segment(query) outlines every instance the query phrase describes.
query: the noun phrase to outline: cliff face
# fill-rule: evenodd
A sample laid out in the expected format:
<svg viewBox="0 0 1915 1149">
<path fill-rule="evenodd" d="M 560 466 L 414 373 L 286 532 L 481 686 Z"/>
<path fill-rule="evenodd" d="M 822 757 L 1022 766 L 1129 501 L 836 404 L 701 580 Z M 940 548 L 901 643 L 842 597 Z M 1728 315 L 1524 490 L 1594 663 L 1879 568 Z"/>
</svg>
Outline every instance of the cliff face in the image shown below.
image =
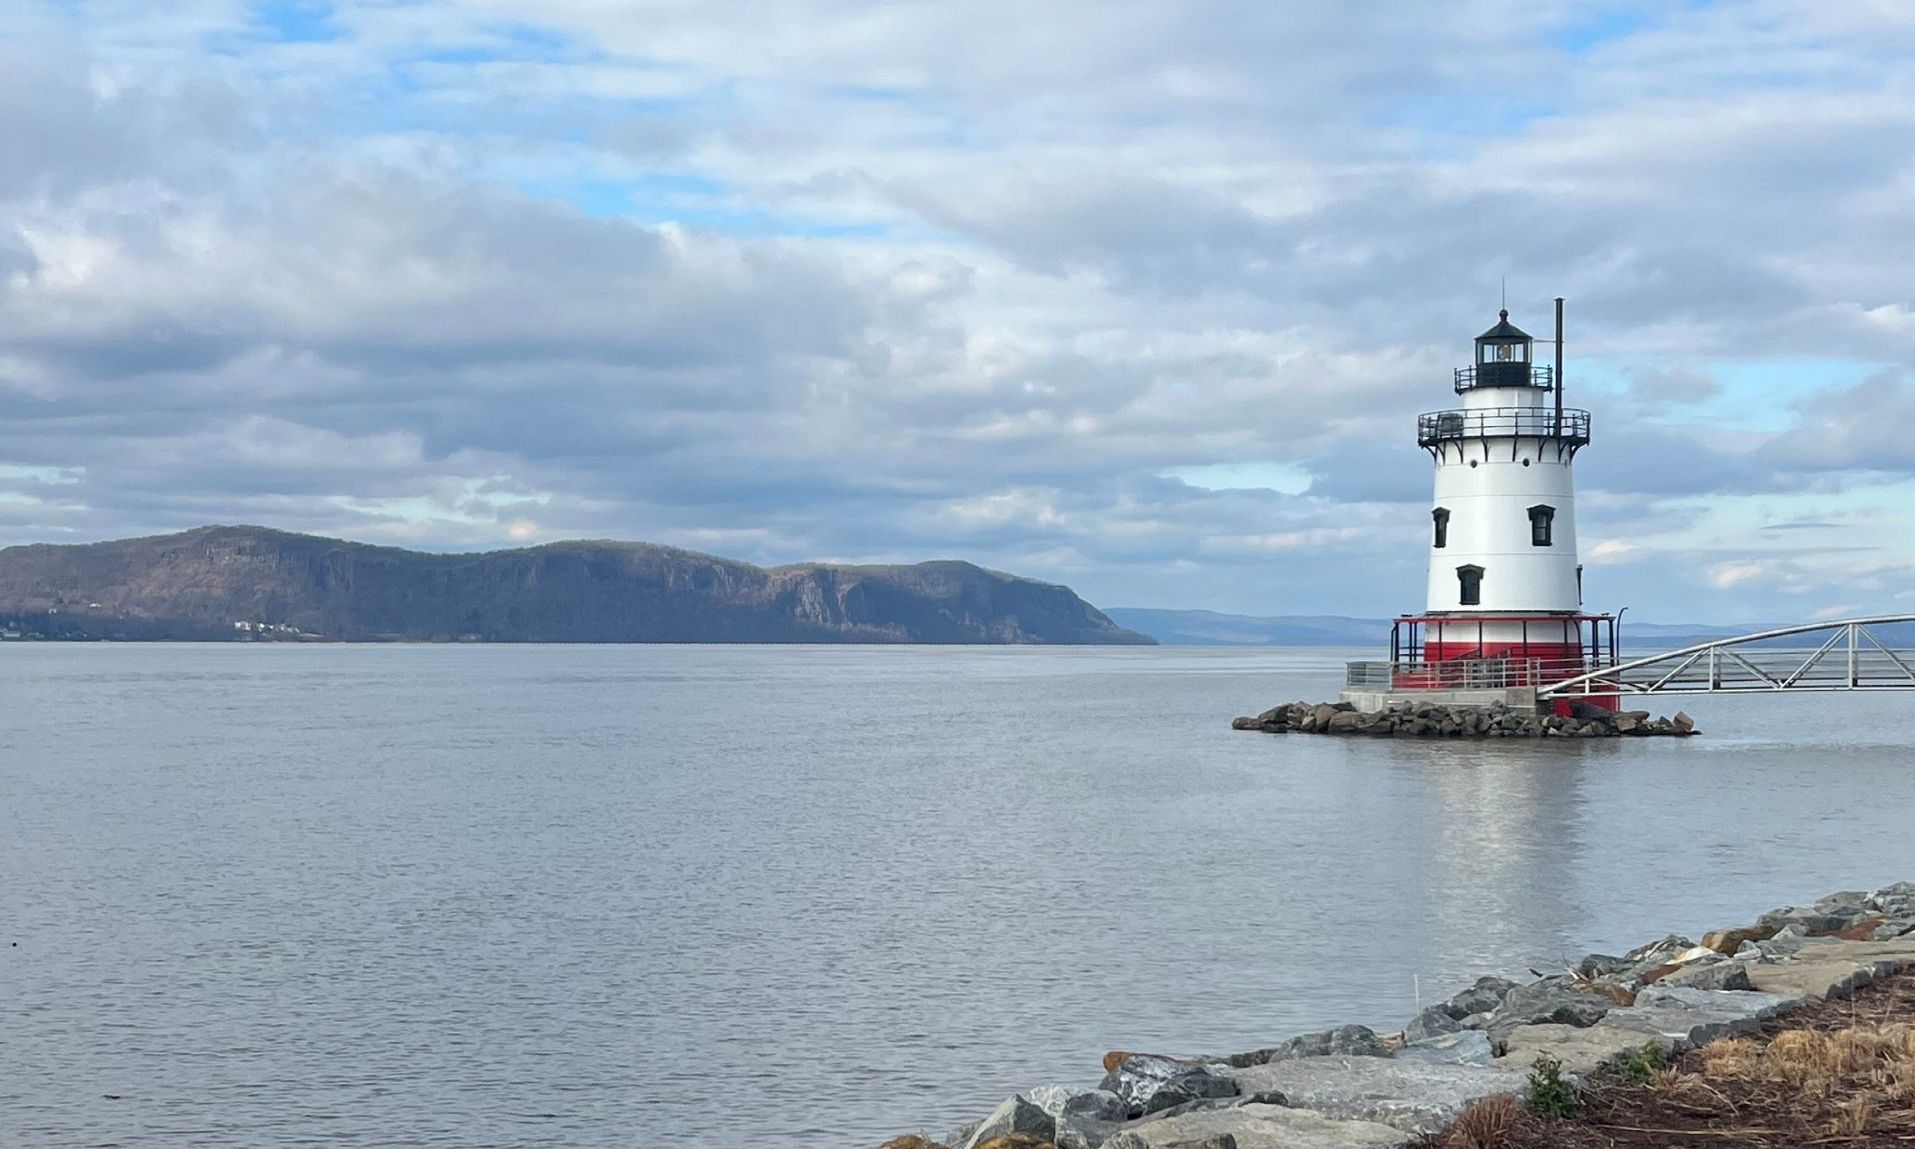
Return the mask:
<svg viewBox="0 0 1915 1149">
<path fill-rule="evenodd" d="M 0 622 L 68 637 L 189 638 L 235 637 L 235 622 L 264 623 L 309 635 L 346 640 L 449 640 L 584 642 L 1148 643 L 1153 640 L 1118 627 L 1067 588 L 991 572 L 961 561 L 862 567 L 807 564 L 769 569 L 649 544 L 589 541 L 479 554 L 429 554 L 247 527 L 207 527 L 175 535 L 82 545 L 37 545 L 0 549 Z"/>
</svg>

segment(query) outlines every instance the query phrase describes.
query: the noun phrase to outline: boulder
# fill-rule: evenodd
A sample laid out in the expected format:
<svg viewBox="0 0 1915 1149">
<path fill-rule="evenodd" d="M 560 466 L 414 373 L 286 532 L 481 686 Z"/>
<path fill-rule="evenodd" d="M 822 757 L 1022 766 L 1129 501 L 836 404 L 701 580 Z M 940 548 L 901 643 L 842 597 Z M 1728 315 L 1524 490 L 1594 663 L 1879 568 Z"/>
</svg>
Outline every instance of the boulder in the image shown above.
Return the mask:
<svg viewBox="0 0 1915 1149">
<path fill-rule="evenodd" d="M 1670 963 L 1677 955 L 1695 948 L 1695 943 L 1689 939 L 1680 935 L 1671 934 L 1659 940 L 1631 950 L 1624 955 L 1625 960 L 1636 965 L 1651 966 Z"/>
<path fill-rule="evenodd" d="M 1536 1058 L 1546 1056 L 1558 1061 L 1566 1073 L 1584 1076 L 1622 1059 L 1652 1043 L 1671 1053 L 1678 1044 L 1673 1038 L 1608 1025 L 1607 1020 L 1592 1027 L 1575 1027 L 1557 1024 L 1542 1024 L 1519 1027 L 1509 1033 L 1500 1065 L 1530 1067 Z"/>
<path fill-rule="evenodd" d="M 1456 1031 L 1410 1042 L 1395 1054 L 1395 1058 L 1454 1064 L 1489 1065 L 1493 1059 L 1493 1046 L 1487 1034 L 1479 1030 L 1460 1029 Z"/>
<path fill-rule="evenodd" d="M 1891 919 L 1915 919 L 1915 883 L 1902 882 L 1871 891 L 1863 901 L 1867 909 L 1884 915 Z"/>
<path fill-rule="evenodd" d="M 1138 1138 L 1135 1143 L 1139 1145 L 1153 1145 L 1163 1149 L 1240 1149 L 1240 1145 L 1234 1134 L 1225 1132 L 1203 1136 L 1146 1142 Z M 1122 1143 L 1126 1145 L 1132 1144 L 1133 1139 L 1127 1136 Z"/>
<path fill-rule="evenodd" d="M 1639 1007 L 1675 1007 L 1743 1016 L 1759 1020 L 1765 1020 L 1799 1003 L 1799 999 L 1791 996 L 1748 991 L 1709 990 L 1688 986 L 1675 986 L 1663 984 L 1644 988 L 1638 999 Z"/>
<path fill-rule="evenodd" d="M 1293 1037 L 1276 1046 L 1231 1056 L 1225 1059 L 1230 1066 L 1240 1068 L 1296 1058 L 1338 1055 L 1376 1057 L 1386 1057 L 1388 1053 L 1375 1032 L 1365 1026 L 1352 1025 Z"/>
<path fill-rule="evenodd" d="M 1694 732 L 1695 728 L 1694 720 L 1684 712 L 1678 711 L 1670 722 L 1674 730 L 1681 734 L 1689 734 Z"/>
<path fill-rule="evenodd" d="M 1438 1004 L 1424 1009 L 1404 1027 L 1405 1042 L 1414 1043 L 1447 1034 L 1455 1033 L 1464 1029 L 1460 1021 L 1451 1015 L 1445 1005 Z"/>
<path fill-rule="evenodd" d="M 1789 906 L 1773 910 L 1758 918 L 1758 925 L 1769 927 L 1774 930 L 1769 940 L 1786 935 L 1792 937 L 1818 937 L 1836 934 L 1866 917 L 1868 912 L 1857 906 L 1801 907 Z"/>
<path fill-rule="evenodd" d="M 1652 1006 L 1620 1011 L 1605 1018 L 1596 1026 L 1590 1027 L 1593 1032 L 1611 1031 L 1632 1036 L 1639 1046 L 1646 1037 L 1656 1039 L 1674 1052 L 1681 1052 L 1700 1044 L 1730 1036 L 1753 1034 L 1761 1029 L 1762 1021 L 1740 1013 L 1693 1009 L 1682 1006 Z"/>
<path fill-rule="evenodd" d="M 958 1145 L 957 1149 L 981 1149 L 991 1141 L 1014 1134 L 1031 1134 L 1042 1142 L 1049 1142 L 1055 1133 L 1055 1121 L 1053 1117 L 1024 1094 L 1017 1094 L 1006 1099 L 971 1132 L 969 1137 Z"/>
<path fill-rule="evenodd" d="M 1774 926 L 1757 925 L 1738 929 L 1720 930 L 1704 934 L 1701 944 L 1716 952 L 1727 955 L 1735 955 L 1744 942 L 1765 941 L 1773 937 L 1778 927 Z"/>
<path fill-rule="evenodd" d="M 1125 1059 L 1102 1080 L 1101 1089 L 1118 1095 L 1130 1116 L 1139 1116 L 1201 1098 L 1234 1097 L 1239 1089 L 1232 1079 L 1220 1075 L 1201 1064 L 1150 1055 L 1133 1055 Z"/>
<path fill-rule="evenodd" d="M 1584 957 L 1577 965 L 1576 971 L 1586 978 L 1591 979 L 1614 976 L 1628 973 L 1636 968 L 1636 963 L 1624 958 L 1601 954 L 1592 954 Z"/>
<path fill-rule="evenodd" d="M 1816 899 L 1814 906 L 1819 909 L 1850 908 L 1864 910 L 1868 908 L 1867 903 L 1870 895 L 1868 891 L 1851 890 L 1832 893 Z"/>
<path fill-rule="evenodd" d="M 1253 1104 L 1235 1108 L 1148 1119 L 1124 1130 L 1105 1143 L 1103 1149 L 1194 1149 L 1207 1144 L 1207 1139 L 1229 1136 L 1238 1149 L 1393 1149 L 1410 1141 L 1407 1135 L 1396 1129 L 1373 1123 L 1331 1120 L 1312 1112 L 1270 1105 Z"/>
<path fill-rule="evenodd" d="M 1729 991 L 1750 990 L 1754 988 L 1745 963 L 1731 960 L 1722 960 L 1716 962 L 1696 963 L 1686 967 L 1677 967 L 1677 971 L 1661 979 L 1656 984 L 1667 986 L 1678 986 L 1704 990 Z"/>
<path fill-rule="evenodd" d="M 1884 924 L 1884 919 L 1878 916 L 1872 916 L 1863 918 L 1844 928 L 1833 932 L 1830 936 L 1839 940 L 1852 941 L 1864 941 L 1872 939 L 1877 929 Z"/>
<path fill-rule="evenodd" d="M 1052 1117 L 1055 1124 L 1053 1140 L 1057 1149 L 1097 1149 L 1113 1134 L 1129 1116 L 1128 1105 L 1115 1093 L 1100 1089 L 1086 1090 L 1055 1084 L 1031 1091 L 1026 1096 Z"/>
<path fill-rule="evenodd" d="M 975 1149 L 1057 1149 L 1050 1140 L 1030 1133 L 1013 1133 L 993 1137 L 977 1145 Z"/>
<path fill-rule="evenodd" d="M 1501 1004 L 1506 996 L 1518 986 L 1511 980 L 1494 976 L 1480 977 L 1468 988 L 1451 997 L 1444 1005 L 1451 1016 L 1461 1021 L 1473 1015 L 1491 1013 Z"/>
<path fill-rule="evenodd" d="M 1288 1097 L 1292 1107 L 1313 1110 L 1327 1117 L 1384 1124 L 1414 1135 L 1434 1134 L 1448 1127 L 1466 1107 L 1489 1096 L 1520 1092 L 1527 1083 L 1527 1067 L 1521 1070 L 1395 1058 L 1316 1057 L 1297 1059 L 1230 1071 L 1244 1089 L 1278 1089 Z"/>
<path fill-rule="evenodd" d="M 1322 728 L 1333 734 L 1350 733 L 1356 731 L 1363 723 L 1363 718 L 1358 714 L 1350 712 L 1340 712 L 1333 715 Z"/>
<path fill-rule="evenodd" d="M 1515 988 L 1491 1015 L 1488 1027 L 1492 1042 L 1500 1042 L 1510 1030 L 1523 1025 L 1551 1023 L 1578 1026 L 1593 1025 L 1615 1006 L 1611 1001 L 1594 993 L 1579 989 L 1568 979 L 1558 977 Z"/>
</svg>

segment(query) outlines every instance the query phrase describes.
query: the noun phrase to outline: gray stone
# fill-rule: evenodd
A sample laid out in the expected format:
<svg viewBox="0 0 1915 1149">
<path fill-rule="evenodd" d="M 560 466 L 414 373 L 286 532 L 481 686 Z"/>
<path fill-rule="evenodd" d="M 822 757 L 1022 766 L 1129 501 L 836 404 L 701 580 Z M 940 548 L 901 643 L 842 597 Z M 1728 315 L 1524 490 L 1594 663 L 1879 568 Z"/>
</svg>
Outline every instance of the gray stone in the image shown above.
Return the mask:
<svg viewBox="0 0 1915 1149">
<path fill-rule="evenodd" d="M 1750 990 L 1754 988 L 1745 963 L 1731 960 L 1701 963 L 1665 977 L 1655 984 L 1665 986 L 1684 986 L 1705 990 Z"/>
<path fill-rule="evenodd" d="M 1389 1056 L 1377 1035 L 1366 1026 L 1351 1025 L 1329 1030 L 1295 1036 L 1273 1047 L 1230 1056 L 1226 1060 L 1229 1065 L 1239 1068 L 1293 1058 L 1338 1055 L 1380 1057 Z"/>
<path fill-rule="evenodd" d="M 1551 978 L 1512 990 L 1490 1017 L 1488 1028 L 1493 1042 L 1501 1042 L 1510 1030 L 1522 1025 L 1548 1023 L 1588 1026 L 1600 1020 L 1614 1005 L 1610 1000 L 1575 988 L 1568 978 Z"/>
<path fill-rule="evenodd" d="M 1492 1013 L 1510 992 L 1516 988 L 1516 983 L 1504 978 L 1492 976 L 1485 976 L 1479 978 L 1468 988 L 1451 997 L 1442 1005 L 1447 1013 L 1460 1021 L 1473 1015 Z"/>
<path fill-rule="evenodd" d="M 1717 991 L 1684 986 L 1667 986 L 1658 984 L 1643 988 L 1637 998 L 1637 1007 L 1669 1006 L 1735 1014 L 1765 1019 L 1800 1003 L 1801 998 L 1789 995 L 1744 991 Z"/>
<path fill-rule="evenodd" d="M 1446 1063 L 1476 1065 L 1489 1065 L 1493 1058 L 1492 1044 L 1487 1034 L 1477 1030 L 1460 1029 L 1454 1032 L 1446 1033 L 1410 1042 L 1394 1055 L 1399 1059 L 1419 1060 Z"/>
<path fill-rule="evenodd" d="M 1839 891 L 1815 900 L 1814 907 L 1820 909 L 1852 908 L 1860 910 L 1865 908 L 1870 896 L 1868 891 Z"/>
<path fill-rule="evenodd" d="M 1833 905 L 1809 907 L 1781 907 L 1763 915 L 1758 920 L 1758 925 L 1778 927 L 1777 939 L 1786 936 L 1801 937 L 1820 936 L 1836 933 L 1868 916 L 1868 912 L 1858 905 Z"/>
<path fill-rule="evenodd" d="M 1442 1035 L 1458 1032 L 1464 1028 L 1460 1021 L 1449 1013 L 1446 1005 L 1434 1005 L 1423 1010 L 1405 1026 L 1404 1035 L 1407 1042 L 1414 1043 Z"/>
<path fill-rule="evenodd" d="M 1469 1105 L 1488 1096 L 1520 1092 L 1526 1085 L 1528 1071 L 1392 1058 L 1330 1057 L 1296 1059 L 1230 1071 L 1243 1089 L 1277 1089 L 1287 1095 L 1293 1107 L 1313 1110 L 1331 1118 L 1382 1123 L 1413 1134 L 1432 1134 L 1445 1128 Z"/>
<path fill-rule="evenodd" d="M 1695 947 L 1695 943 L 1689 939 L 1680 935 L 1671 934 L 1655 942 L 1631 950 L 1623 956 L 1626 961 L 1636 965 L 1648 967 L 1669 963 L 1678 955 Z"/>
<path fill-rule="evenodd" d="M 1020 1094 L 1006 1099 L 972 1131 L 967 1139 L 959 1143 L 958 1149 L 971 1149 L 993 1138 L 1015 1133 L 1031 1133 L 1048 1140 L 1053 1136 L 1055 1129 L 1054 1117 L 1024 1095 Z"/>
<path fill-rule="evenodd" d="M 1056 1124 L 1052 1140 L 1058 1149 L 1097 1149 L 1113 1134 L 1129 1116 L 1127 1103 L 1116 1094 L 1102 1089 L 1084 1089 L 1054 1084 L 1030 1091 L 1024 1095 L 1051 1116 Z"/>
<path fill-rule="evenodd" d="M 1233 1079 L 1212 1072 L 1208 1066 L 1151 1055 L 1134 1055 L 1125 1059 L 1102 1080 L 1101 1088 L 1115 1094 L 1122 1100 L 1131 1116 L 1162 1110 L 1197 1099 L 1235 1096 L 1239 1091 Z"/>
<path fill-rule="evenodd" d="M 1891 919 L 1915 919 L 1915 882 L 1899 882 L 1870 892 L 1864 900 L 1866 907 Z"/>
<path fill-rule="evenodd" d="M 1585 956 L 1578 964 L 1576 970 L 1586 978 L 1592 979 L 1610 977 L 1631 972 L 1638 964 L 1625 958 L 1609 955 L 1593 953 Z"/>
<path fill-rule="evenodd" d="M 1499 1065 L 1527 1068 L 1540 1056 L 1547 1056 L 1559 1062 L 1566 1073 L 1577 1076 L 1586 1076 L 1652 1043 L 1673 1052 L 1677 1044 L 1676 1040 L 1653 1033 L 1608 1025 L 1607 1018 L 1593 1027 L 1575 1027 L 1557 1024 L 1542 1024 L 1519 1027 L 1509 1033 Z"/>
<path fill-rule="evenodd" d="M 1762 1022 L 1758 1017 L 1741 1013 L 1695 1009 L 1682 1006 L 1651 1006 L 1616 1010 L 1592 1028 L 1612 1032 L 1637 1034 L 1665 1039 L 1673 1050 L 1679 1052 L 1722 1037 L 1759 1032 Z"/>
<path fill-rule="evenodd" d="M 1161 1120 L 1147 1120 L 1121 1131 L 1104 1144 L 1103 1149 L 1188 1149 L 1205 1144 L 1205 1138 L 1231 1136 L 1238 1149 L 1394 1149 L 1410 1142 L 1410 1135 L 1389 1126 L 1366 1122 L 1333 1120 L 1308 1111 L 1268 1105 L 1248 1105 L 1236 1108 L 1192 1113 Z"/>
</svg>

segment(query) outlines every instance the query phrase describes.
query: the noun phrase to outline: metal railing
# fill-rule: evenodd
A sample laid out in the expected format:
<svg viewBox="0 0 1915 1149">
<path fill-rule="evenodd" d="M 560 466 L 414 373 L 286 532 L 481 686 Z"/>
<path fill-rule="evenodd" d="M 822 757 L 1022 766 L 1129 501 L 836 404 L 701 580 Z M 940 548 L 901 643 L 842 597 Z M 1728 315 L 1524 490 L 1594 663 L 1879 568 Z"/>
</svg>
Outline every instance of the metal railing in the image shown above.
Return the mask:
<svg viewBox="0 0 1915 1149">
<path fill-rule="evenodd" d="M 1564 409 L 1559 417 L 1553 409 L 1539 406 L 1452 410 L 1427 413 L 1418 416 L 1418 446 L 1428 447 L 1438 443 L 1499 436 L 1559 439 L 1574 445 L 1588 444 L 1590 437 L 1590 413 L 1581 409 Z"/>
<path fill-rule="evenodd" d="M 1460 658 L 1429 662 L 1352 661 L 1346 664 L 1346 687 L 1364 689 L 1415 690 L 1483 690 L 1541 687 L 1601 669 L 1603 660 L 1584 657 L 1544 658 Z"/>
<path fill-rule="evenodd" d="M 1874 628 L 1915 623 L 1915 614 L 1813 623 L 1712 641 L 1591 671 L 1550 684 L 1539 693 L 1547 697 L 1585 697 L 1593 695 L 1646 695 L 1915 689 L 1915 650 L 1893 648 Z M 1787 644 L 1789 640 L 1826 633 L 1818 646 Z"/>
<path fill-rule="evenodd" d="M 1455 392 L 1460 394 L 1480 386 L 1525 385 L 1515 381 L 1524 378 L 1523 365 L 1517 362 L 1492 362 L 1455 368 Z M 1552 389 L 1554 384 L 1554 370 L 1548 366 L 1538 365 L 1528 368 L 1526 385 L 1545 390 Z"/>
</svg>

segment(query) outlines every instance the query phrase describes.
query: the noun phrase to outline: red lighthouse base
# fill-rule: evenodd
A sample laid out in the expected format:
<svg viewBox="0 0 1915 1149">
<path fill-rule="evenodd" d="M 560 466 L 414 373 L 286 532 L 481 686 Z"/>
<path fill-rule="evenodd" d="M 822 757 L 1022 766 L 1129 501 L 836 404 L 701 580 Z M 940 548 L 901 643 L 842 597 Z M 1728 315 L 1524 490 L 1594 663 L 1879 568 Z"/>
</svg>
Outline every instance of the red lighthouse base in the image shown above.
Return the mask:
<svg viewBox="0 0 1915 1149">
<path fill-rule="evenodd" d="M 1618 655 L 1614 617 L 1609 615 L 1537 614 L 1430 615 L 1398 617 L 1392 631 L 1392 688 L 1398 690 L 1438 690 L 1534 688 L 1573 678 L 1616 664 Z M 1580 701 L 1612 711 L 1619 708 L 1618 696 L 1597 694 Z M 1559 699 L 1556 712 L 1567 715 L 1572 703 Z"/>
</svg>

